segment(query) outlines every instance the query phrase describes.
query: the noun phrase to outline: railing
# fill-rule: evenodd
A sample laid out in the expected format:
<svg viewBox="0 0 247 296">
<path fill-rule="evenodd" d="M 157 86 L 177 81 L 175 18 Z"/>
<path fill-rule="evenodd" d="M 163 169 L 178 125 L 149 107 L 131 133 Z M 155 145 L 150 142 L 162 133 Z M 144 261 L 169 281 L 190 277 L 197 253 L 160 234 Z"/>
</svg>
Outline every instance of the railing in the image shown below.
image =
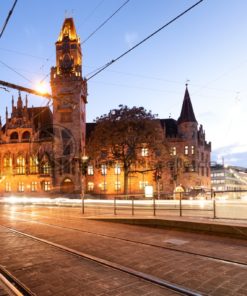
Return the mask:
<svg viewBox="0 0 247 296">
<path fill-rule="evenodd" d="M 237 199 L 227 199 L 225 194 L 233 192 L 231 191 L 225 191 L 224 194 L 217 192 L 208 193 L 195 199 L 191 197 L 186 193 L 177 193 L 176 199 L 142 199 L 133 197 L 125 199 L 114 198 L 110 200 L 82 199 L 82 213 L 95 215 L 134 216 L 175 216 L 186 217 L 184 216 L 199 217 L 229 219 L 247 219 L 247 191 L 239 191 L 238 194 L 241 194 L 241 198 Z"/>
</svg>

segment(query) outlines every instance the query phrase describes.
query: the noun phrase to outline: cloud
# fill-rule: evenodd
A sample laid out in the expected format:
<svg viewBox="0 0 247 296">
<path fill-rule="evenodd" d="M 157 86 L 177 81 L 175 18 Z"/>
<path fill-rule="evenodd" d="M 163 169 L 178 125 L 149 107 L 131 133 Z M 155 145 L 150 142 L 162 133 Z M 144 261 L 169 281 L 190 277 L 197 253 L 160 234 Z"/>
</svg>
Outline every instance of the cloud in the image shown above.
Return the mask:
<svg viewBox="0 0 247 296">
<path fill-rule="evenodd" d="M 218 163 L 222 163 L 224 159 L 224 163 L 226 164 L 238 166 L 247 167 L 247 145 L 242 145 L 234 144 L 232 145 L 225 146 L 217 149 L 212 152 L 212 160 L 216 160 Z"/>
<path fill-rule="evenodd" d="M 130 49 L 132 47 L 137 43 L 138 38 L 138 34 L 135 32 L 131 32 L 129 33 L 125 33 L 124 40 L 125 38 L 125 41 Z"/>
</svg>

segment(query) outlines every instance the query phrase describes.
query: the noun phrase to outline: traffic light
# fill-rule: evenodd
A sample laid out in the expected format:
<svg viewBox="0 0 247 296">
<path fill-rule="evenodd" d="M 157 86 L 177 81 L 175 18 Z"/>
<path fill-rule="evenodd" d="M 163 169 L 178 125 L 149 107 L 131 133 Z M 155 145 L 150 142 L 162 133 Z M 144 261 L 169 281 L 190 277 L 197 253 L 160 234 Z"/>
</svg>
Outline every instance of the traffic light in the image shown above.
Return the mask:
<svg viewBox="0 0 247 296">
<path fill-rule="evenodd" d="M 82 162 L 82 175 L 84 176 L 88 175 L 87 174 L 88 165 L 87 162 Z"/>
</svg>

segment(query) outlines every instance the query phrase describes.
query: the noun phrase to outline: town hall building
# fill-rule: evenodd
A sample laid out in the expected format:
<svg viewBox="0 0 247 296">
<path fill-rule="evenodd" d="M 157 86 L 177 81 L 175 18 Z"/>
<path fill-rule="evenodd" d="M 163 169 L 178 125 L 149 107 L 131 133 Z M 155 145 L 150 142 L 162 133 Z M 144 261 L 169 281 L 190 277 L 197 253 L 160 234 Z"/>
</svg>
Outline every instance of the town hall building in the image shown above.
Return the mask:
<svg viewBox="0 0 247 296">
<path fill-rule="evenodd" d="M 50 81 L 51 85 L 53 109 L 46 107 L 37 107 L 29 106 L 28 98 L 19 92 L 17 98 L 12 97 L 12 110 L 6 109 L 6 120 L 4 124 L 0 123 L 0 196 L 7 196 L 60 196 L 64 194 L 73 197 L 78 197 L 84 194 L 106 197 L 123 194 L 123 171 L 120 163 L 115 167 L 95 167 L 93 160 L 87 160 L 87 141 L 95 127 L 95 123 L 86 123 L 87 82 L 82 75 L 82 57 L 80 41 L 72 18 L 66 18 L 64 22 L 56 44 L 56 66 L 51 68 Z M 197 188 L 210 188 L 210 162 L 211 144 L 206 141 L 205 134 L 202 125 L 198 125 L 194 112 L 187 86 L 185 92 L 180 115 L 178 119 L 159 119 L 169 150 L 170 161 L 164 165 L 158 180 L 154 176 L 152 171 L 142 174 L 133 174 L 129 176 L 129 195 L 143 194 L 145 186 L 152 185 L 155 191 L 172 192 L 177 185 L 181 185 L 186 191 Z M 149 157 L 148 149 L 140 151 L 144 159 Z M 86 172 L 82 169 L 86 166 Z"/>
</svg>

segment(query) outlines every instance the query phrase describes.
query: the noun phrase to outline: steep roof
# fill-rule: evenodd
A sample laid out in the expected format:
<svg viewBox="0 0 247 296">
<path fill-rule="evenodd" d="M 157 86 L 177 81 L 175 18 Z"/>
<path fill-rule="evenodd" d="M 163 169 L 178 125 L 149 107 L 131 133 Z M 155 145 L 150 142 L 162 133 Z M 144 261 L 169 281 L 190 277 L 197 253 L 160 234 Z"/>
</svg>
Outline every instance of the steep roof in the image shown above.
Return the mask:
<svg viewBox="0 0 247 296">
<path fill-rule="evenodd" d="M 165 136 L 168 137 L 176 137 L 177 135 L 177 121 L 171 118 L 167 118 L 169 119 L 160 119 L 160 122 L 162 127 L 165 131 Z"/>
<path fill-rule="evenodd" d="M 63 37 L 68 37 L 71 41 L 80 39 L 79 38 L 77 35 L 74 23 L 73 18 L 66 18 L 64 21 L 61 31 L 59 36 L 58 41 L 61 41 L 65 38 Z"/>
<path fill-rule="evenodd" d="M 190 97 L 187 86 L 186 84 L 186 88 L 183 103 L 180 116 L 177 121 L 178 124 L 185 122 L 197 122 L 197 121 L 194 114 L 193 107 L 191 102 Z"/>
</svg>

